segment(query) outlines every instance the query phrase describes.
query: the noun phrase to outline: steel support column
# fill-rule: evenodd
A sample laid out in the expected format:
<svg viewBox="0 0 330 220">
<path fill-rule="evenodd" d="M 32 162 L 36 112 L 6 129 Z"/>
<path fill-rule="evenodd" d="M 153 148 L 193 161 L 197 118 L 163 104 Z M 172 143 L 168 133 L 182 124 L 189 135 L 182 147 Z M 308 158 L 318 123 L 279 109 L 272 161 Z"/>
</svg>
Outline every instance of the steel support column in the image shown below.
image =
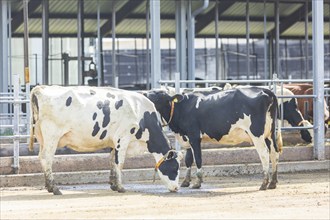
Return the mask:
<svg viewBox="0 0 330 220">
<path fill-rule="evenodd" d="M 216 0 L 215 9 L 215 37 L 216 49 L 215 53 L 216 65 L 216 72 L 215 76 L 216 80 L 218 80 L 220 79 L 219 66 L 219 34 L 218 26 L 219 20 L 219 4 L 218 0 Z M 224 79 L 223 77 L 222 79 Z"/>
<path fill-rule="evenodd" d="M 0 87 L 0 92 L 8 92 L 8 30 L 7 26 L 8 22 L 7 10 L 8 4 L 7 6 L 7 1 L 0 1 L 0 49 L 1 53 L 0 62 L 0 76 L 1 80 Z M 8 106 L 6 105 L 0 105 L 0 113 L 7 113 L 8 111 Z"/>
<path fill-rule="evenodd" d="M 8 62 L 8 69 L 9 79 L 8 84 L 9 82 L 9 87 L 11 87 L 13 83 L 12 68 L 12 51 L 11 47 L 12 43 L 12 26 L 11 22 L 8 22 Z M 12 20 L 11 11 L 11 7 L 12 1 L 8 2 L 8 21 L 10 21 Z M 9 109 L 11 110 L 12 108 L 10 105 Z"/>
<path fill-rule="evenodd" d="M 82 0 L 78 0 L 77 9 L 78 7 L 77 22 L 77 30 L 78 56 L 77 65 L 78 63 L 78 85 L 80 85 L 84 84 L 83 79 L 83 59 L 82 61 L 83 53 L 83 46 L 84 48 L 83 39 L 83 34 L 84 30 L 83 26 L 84 20 L 83 16 L 84 10 L 84 1 Z"/>
<path fill-rule="evenodd" d="M 49 0 L 43 0 L 42 5 L 42 84 L 46 85 L 49 84 L 49 67 L 48 63 L 49 51 Z"/>
<path fill-rule="evenodd" d="M 324 131 L 324 26 L 323 28 L 324 23 L 323 0 L 319 0 L 317 1 L 313 1 L 312 3 L 313 41 L 313 75 L 314 85 L 313 83 L 315 99 L 313 103 L 314 107 L 314 113 L 313 117 L 314 121 L 314 157 L 319 160 L 325 160 Z"/>
<path fill-rule="evenodd" d="M 280 36 L 279 29 L 279 22 L 280 24 L 279 17 L 279 0 L 276 0 L 275 5 L 275 28 L 276 32 L 275 41 L 275 72 L 279 78 L 281 78 L 280 73 L 280 65 L 279 50 L 280 52 L 279 43 L 279 34 Z"/>
<path fill-rule="evenodd" d="M 198 8 L 194 11 L 192 11 L 192 0 L 189 0 L 188 3 L 188 80 L 194 80 L 195 78 L 195 17 L 208 7 L 209 2 L 208 0 L 204 0 L 204 2 L 202 6 Z M 191 83 L 190 82 L 189 87 L 195 87 L 195 83 Z"/>
<path fill-rule="evenodd" d="M 308 13 L 309 15 L 308 2 L 310 0 L 306 0 L 305 5 L 305 63 L 306 79 L 310 78 L 309 77 L 309 44 L 308 27 Z"/>
<path fill-rule="evenodd" d="M 268 50 L 269 52 L 268 51 L 269 57 L 269 79 L 272 79 L 273 78 L 274 70 L 274 39 L 272 35 L 271 36 L 270 34 L 268 42 L 269 40 L 268 48 L 270 49 Z"/>
<path fill-rule="evenodd" d="M 102 45 L 102 40 L 100 26 L 100 4 L 99 0 L 97 2 L 97 86 L 99 86 L 103 85 L 103 83 L 101 71 L 102 71 L 101 64 L 101 57 L 102 49 L 101 51 Z"/>
<path fill-rule="evenodd" d="M 240 64 L 239 66 L 240 62 L 240 57 L 239 53 L 240 55 L 239 47 L 239 43 L 237 38 L 236 40 L 236 51 L 237 53 L 236 58 L 237 72 L 237 79 L 240 79 Z"/>
<path fill-rule="evenodd" d="M 188 59 L 188 65 L 187 79 L 190 80 L 194 80 L 195 76 L 195 49 L 194 45 L 195 29 L 195 19 L 192 15 L 192 0 L 190 0 L 188 1 L 187 20 L 187 37 L 188 45 L 187 49 L 188 53 L 187 55 Z M 195 85 L 194 83 L 190 83 L 189 82 L 188 87 L 195 87 Z"/>
<path fill-rule="evenodd" d="M 116 88 L 118 88 L 119 87 L 118 82 L 118 76 L 116 68 L 116 47 L 115 43 L 116 39 L 116 1 L 114 0 L 112 2 L 112 27 L 111 31 L 112 35 L 112 86 Z"/>
<path fill-rule="evenodd" d="M 30 78 L 29 59 L 29 37 L 28 18 L 28 0 L 24 0 L 23 2 L 23 6 L 24 26 L 24 79 L 26 92 L 25 94 L 28 99 L 30 96 Z M 29 103 L 27 103 L 26 108 L 26 115 L 30 116 L 30 107 Z M 27 133 L 30 133 L 30 126 L 27 126 Z M 30 122 L 30 117 L 27 117 L 27 124 L 31 123 Z M 15 110 L 15 105 L 14 107 L 14 112 Z"/>
<path fill-rule="evenodd" d="M 182 80 L 186 80 L 187 78 L 187 73 L 186 66 L 187 62 L 186 49 L 186 13 L 185 0 L 179 0 L 181 1 L 176 1 L 176 13 L 175 17 L 176 23 L 176 30 L 175 34 L 176 38 L 176 71 L 180 73 L 180 79 Z"/>
<path fill-rule="evenodd" d="M 160 40 L 160 0 L 151 0 L 150 3 L 151 26 L 151 87 L 154 88 L 159 88 L 160 86 L 158 82 L 160 81 L 161 77 L 161 61 Z"/>
<path fill-rule="evenodd" d="M 105 84 L 104 77 L 104 62 L 103 47 L 103 38 L 101 33 L 100 40 L 100 41 L 98 45 L 100 49 L 99 48 L 100 54 L 100 65 L 101 81 L 101 85 L 103 86 Z"/>
<path fill-rule="evenodd" d="M 150 37 L 150 27 L 149 29 L 150 21 L 150 0 L 147 0 L 146 7 L 146 88 L 147 90 L 150 89 L 150 49 L 149 45 Z"/>
<path fill-rule="evenodd" d="M 249 0 L 247 0 L 246 5 L 246 58 L 247 76 L 247 80 L 249 80 L 250 70 L 250 22 L 249 15 Z"/>
<path fill-rule="evenodd" d="M 269 74 L 266 73 L 268 73 L 267 62 L 267 16 L 266 5 L 267 7 L 266 2 L 266 0 L 264 0 L 264 79 L 268 79 Z"/>
</svg>

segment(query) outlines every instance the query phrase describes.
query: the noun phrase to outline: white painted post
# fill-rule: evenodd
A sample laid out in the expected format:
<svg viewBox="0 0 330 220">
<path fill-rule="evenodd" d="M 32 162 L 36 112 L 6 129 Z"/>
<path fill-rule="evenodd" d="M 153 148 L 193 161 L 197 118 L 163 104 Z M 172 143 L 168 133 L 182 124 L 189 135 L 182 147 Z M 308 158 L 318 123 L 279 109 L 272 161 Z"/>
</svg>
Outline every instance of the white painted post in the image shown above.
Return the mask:
<svg viewBox="0 0 330 220">
<path fill-rule="evenodd" d="M 180 92 L 180 76 L 181 76 L 180 72 L 176 72 L 175 75 L 175 90 L 176 94 L 179 94 Z M 181 146 L 177 140 L 176 138 L 175 140 L 175 148 L 178 152 L 179 151 L 181 150 Z"/>
<path fill-rule="evenodd" d="M 160 81 L 161 75 L 161 60 L 160 39 L 160 0 L 151 0 L 150 3 L 151 26 L 151 82 L 152 88 L 159 88 L 160 86 L 158 82 Z"/>
<path fill-rule="evenodd" d="M 13 119 L 14 127 L 14 141 L 13 158 L 13 162 L 12 166 L 13 170 L 13 173 L 18 174 L 19 172 L 19 123 L 19 109 L 20 103 L 18 102 L 20 89 L 19 75 L 18 74 L 14 74 L 13 76 L 14 90 L 14 121 Z"/>
<path fill-rule="evenodd" d="M 323 0 L 318 0 L 316 1 L 312 1 L 312 18 L 313 34 L 312 32 L 313 40 L 313 88 L 313 92 L 316 96 L 313 103 L 314 135 L 314 158 L 320 160 L 325 160 L 324 130 L 324 26 L 323 5 Z"/>
</svg>

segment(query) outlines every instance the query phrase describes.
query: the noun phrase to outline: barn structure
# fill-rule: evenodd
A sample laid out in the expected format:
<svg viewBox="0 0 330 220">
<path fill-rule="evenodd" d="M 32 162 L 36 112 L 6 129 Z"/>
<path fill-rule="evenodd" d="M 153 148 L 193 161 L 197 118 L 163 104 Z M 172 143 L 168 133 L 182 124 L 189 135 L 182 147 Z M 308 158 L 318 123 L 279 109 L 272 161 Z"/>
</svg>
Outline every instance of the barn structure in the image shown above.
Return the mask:
<svg viewBox="0 0 330 220">
<path fill-rule="evenodd" d="M 28 107 L 22 117 L 14 113 L 18 111 L 21 103 L 29 101 L 20 93 L 14 97 L 13 88 L 19 77 L 28 97 L 30 88 L 38 84 L 52 85 L 56 84 L 68 86 L 77 85 L 110 86 L 134 90 L 157 88 L 163 83 L 174 84 L 174 79 L 181 81 L 180 87 L 193 87 L 200 83 L 216 84 L 228 82 L 245 83 L 279 83 L 302 82 L 313 83 L 315 93 L 309 97 L 314 99 L 314 145 L 313 158 L 321 160 L 326 159 L 323 113 L 324 105 L 323 100 L 329 90 L 325 85 L 330 85 L 330 0 L 144 0 L 0 0 L 0 54 L 1 100 L 0 104 L 2 141 L 9 139 L 17 143 L 29 133 L 28 126 L 20 125 L 19 121 L 27 124 Z M 18 169 L 19 163 L 17 159 L 12 165 Z M 14 152 L 18 158 L 18 148 Z"/>
</svg>

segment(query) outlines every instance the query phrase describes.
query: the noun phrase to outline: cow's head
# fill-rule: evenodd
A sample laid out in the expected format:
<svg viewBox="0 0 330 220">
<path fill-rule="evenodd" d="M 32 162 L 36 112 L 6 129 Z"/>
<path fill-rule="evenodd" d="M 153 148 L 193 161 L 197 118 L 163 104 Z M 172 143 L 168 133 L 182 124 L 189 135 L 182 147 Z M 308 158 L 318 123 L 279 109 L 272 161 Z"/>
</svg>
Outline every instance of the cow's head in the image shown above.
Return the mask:
<svg viewBox="0 0 330 220">
<path fill-rule="evenodd" d="M 293 126 L 312 126 L 308 121 L 304 120 L 304 119 L 300 111 L 299 110 L 297 103 L 297 99 L 295 98 L 290 98 L 292 99 L 285 100 L 283 103 L 283 110 L 284 114 L 283 116 L 284 120 L 287 120 L 290 125 Z M 313 133 L 312 129 L 304 129 L 299 131 L 303 140 L 309 143 L 311 143 L 313 138 Z"/>
<path fill-rule="evenodd" d="M 174 192 L 178 191 L 179 187 L 179 182 L 180 166 L 180 162 L 183 157 L 183 156 L 182 152 L 178 152 L 174 150 L 171 150 L 163 156 L 157 163 L 155 167 L 156 172 L 157 171 L 160 178 L 167 187 L 169 191 Z"/>
<path fill-rule="evenodd" d="M 148 99 L 154 103 L 156 110 L 160 113 L 162 117 L 164 117 L 166 121 L 169 121 L 171 109 L 173 102 L 176 103 L 181 102 L 183 99 L 183 95 L 179 94 L 178 94 L 171 96 L 169 95 L 167 91 L 161 90 L 152 90 L 145 93 L 144 94 Z"/>
</svg>

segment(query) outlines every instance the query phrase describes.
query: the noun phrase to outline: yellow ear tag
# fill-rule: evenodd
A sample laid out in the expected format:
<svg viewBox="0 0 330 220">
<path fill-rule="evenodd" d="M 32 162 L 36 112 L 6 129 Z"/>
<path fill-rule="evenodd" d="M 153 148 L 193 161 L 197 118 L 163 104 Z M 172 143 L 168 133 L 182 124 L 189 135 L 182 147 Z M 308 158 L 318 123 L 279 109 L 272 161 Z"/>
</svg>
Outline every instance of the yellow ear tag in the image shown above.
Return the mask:
<svg viewBox="0 0 330 220">
<path fill-rule="evenodd" d="M 172 102 L 177 103 L 178 101 L 177 97 L 176 99 L 175 97 Z"/>
</svg>

